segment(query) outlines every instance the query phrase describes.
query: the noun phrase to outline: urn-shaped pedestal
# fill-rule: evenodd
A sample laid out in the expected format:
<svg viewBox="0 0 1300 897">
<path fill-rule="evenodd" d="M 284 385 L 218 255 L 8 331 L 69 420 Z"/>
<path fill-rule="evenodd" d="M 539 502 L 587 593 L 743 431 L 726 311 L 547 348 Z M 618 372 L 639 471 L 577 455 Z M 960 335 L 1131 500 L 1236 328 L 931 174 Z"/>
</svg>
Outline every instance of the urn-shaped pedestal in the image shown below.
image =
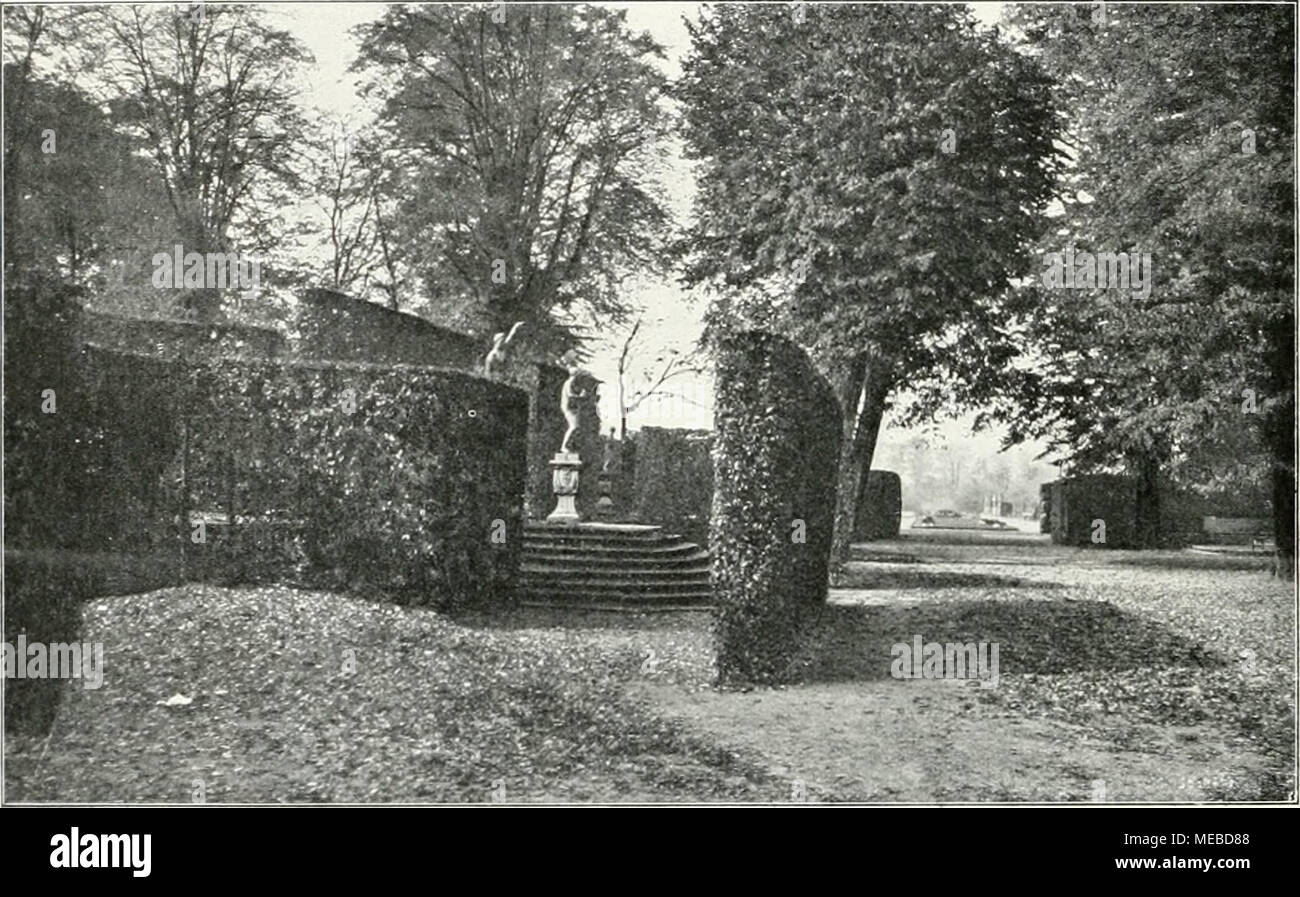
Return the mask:
<svg viewBox="0 0 1300 897">
<path fill-rule="evenodd" d="M 575 502 L 578 491 L 582 463 L 580 457 L 576 452 L 557 452 L 549 463 L 552 470 L 552 487 L 557 499 L 556 507 L 547 518 L 547 523 L 579 523 L 580 519 Z"/>
</svg>

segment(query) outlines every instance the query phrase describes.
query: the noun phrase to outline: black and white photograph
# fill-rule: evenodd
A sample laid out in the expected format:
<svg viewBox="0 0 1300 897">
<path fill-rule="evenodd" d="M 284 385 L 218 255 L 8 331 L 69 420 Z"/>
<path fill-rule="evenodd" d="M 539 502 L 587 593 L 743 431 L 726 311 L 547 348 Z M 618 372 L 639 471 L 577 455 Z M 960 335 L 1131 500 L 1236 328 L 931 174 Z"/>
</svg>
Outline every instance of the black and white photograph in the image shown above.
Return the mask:
<svg viewBox="0 0 1300 897">
<path fill-rule="evenodd" d="M 267 3 L 4 4 L 3 13 L 3 804 L 30 807 L 360 806 L 978 808 L 980 827 L 1021 809 L 1168 808 L 1296 806 L 1296 8 L 1288 3 Z M 1109 868 L 1250 869 L 1251 830 L 1213 820 L 1175 831 L 1132 825 L 1090 863 Z M 115 865 L 149 877 L 150 837 L 89 829 L 70 813 L 33 863 L 59 869 Z M 142 816 L 156 839 L 173 814 Z"/>
</svg>

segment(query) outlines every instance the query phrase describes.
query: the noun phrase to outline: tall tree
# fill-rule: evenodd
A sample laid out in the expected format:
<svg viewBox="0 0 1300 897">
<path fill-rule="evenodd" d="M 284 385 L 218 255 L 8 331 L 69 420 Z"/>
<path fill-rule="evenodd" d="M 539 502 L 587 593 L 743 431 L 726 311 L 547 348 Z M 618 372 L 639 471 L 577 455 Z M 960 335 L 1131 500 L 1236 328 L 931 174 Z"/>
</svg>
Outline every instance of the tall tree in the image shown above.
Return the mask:
<svg viewBox="0 0 1300 897">
<path fill-rule="evenodd" d="M 1018 4 L 1009 15 L 1029 51 L 1057 78 L 1057 103 L 1065 112 L 1074 160 L 1062 185 L 1063 213 L 1040 244 L 1041 252 L 1135 252 L 1151 256 L 1151 277 L 1142 288 L 1047 288 L 1039 277 L 1024 287 L 1033 311 L 1026 334 L 1039 351 L 1001 412 L 1014 437 L 1045 436 L 1080 469 L 1128 469 L 1139 481 L 1141 530 L 1147 545 L 1160 541 L 1159 484 L 1182 469 L 1205 475 L 1206 444 L 1236 444 L 1233 455 L 1251 454 L 1239 437 L 1255 421 L 1259 440 L 1270 448 L 1276 540 L 1286 569 L 1294 566 L 1294 85 L 1293 10 L 1266 6 L 1158 6 L 1107 4 L 1104 9 Z"/>
<path fill-rule="evenodd" d="M 229 253 L 233 247 L 233 226 L 241 226 L 243 251 L 261 248 L 272 211 L 257 201 L 259 190 L 274 189 L 275 183 L 293 183 L 298 175 L 297 149 L 305 143 L 305 123 L 295 104 L 295 71 L 312 57 L 288 32 L 270 26 L 256 6 L 195 4 L 188 7 L 156 6 L 109 7 L 102 10 L 100 37 L 107 49 L 102 78 L 114 98 L 116 118 L 146 140 L 186 251 Z M 220 295 L 207 288 L 192 295 L 193 308 L 203 316 L 215 315 Z"/>
<path fill-rule="evenodd" d="M 36 239 L 20 240 L 25 228 L 23 213 L 32 207 L 24 199 L 30 193 L 29 170 L 50 153 L 43 134 L 46 130 L 55 130 L 73 116 L 86 114 L 85 106 L 60 117 L 59 104 L 50 102 L 53 91 L 63 91 L 66 99 L 80 100 L 75 90 L 67 84 L 67 69 L 77 67 L 71 61 L 89 11 L 87 7 L 3 6 L 4 32 L 4 242 L 5 270 L 11 276 L 33 264 L 49 273 L 47 265 L 31 256 L 40 241 Z M 76 130 L 64 130 L 65 137 L 76 135 Z M 41 179 L 41 173 L 33 173 L 32 178 Z"/>
<path fill-rule="evenodd" d="M 709 320 L 714 330 L 757 325 L 788 331 L 807 347 L 836 385 L 845 413 L 834 538 L 835 563 L 846 561 L 857 506 L 890 394 L 903 384 L 917 395 L 911 413 L 922 418 L 950 405 L 989 397 L 1014 350 L 1009 327 L 1015 297 L 1007 285 L 1028 270 L 1027 246 L 1038 233 L 1038 213 L 1048 199 L 1058 156 L 1052 142 L 1058 129 L 1049 105 L 1050 85 L 1034 63 L 978 29 L 961 6 L 859 5 L 796 7 L 722 5 L 709 10 L 691 30 L 693 45 L 677 92 L 686 106 L 685 131 L 690 156 L 700 160 L 695 224 L 687 236 L 687 280 L 720 289 Z"/>
<path fill-rule="evenodd" d="M 364 295 L 368 290 L 370 274 L 380 259 L 381 251 L 376 223 L 378 196 L 377 188 L 378 170 L 369 163 L 369 152 L 361 143 L 362 136 L 344 121 L 334 120 L 323 130 L 310 165 L 313 200 L 324 222 L 321 228 L 319 219 L 312 220 L 312 230 L 323 233 L 327 263 L 323 273 L 324 285 L 333 290 Z"/>
<path fill-rule="evenodd" d="M 397 234 L 443 317 L 480 332 L 505 331 L 516 321 L 526 321 L 531 344 L 551 354 L 576 345 L 580 338 L 566 322 L 580 313 L 605 324 L 625 318 L 628 308 L 619 288 L 626 272 L 657 269 L 668 222 L 653 176 L 670 121 L 663 95 L 665 80 L 652 63 L 663 51 L 649 36 L 628 31 L 625 13 L 593 6 L 513 5 L 492 8 L 443 5 L 389 7 L 380 21 L 364 27 L 357 68 L 369 73 L 368 94 L 384 98 L 379 123 L 392 146 L 397 176 L 386 178 L 387 189 L 399 191 Z"/>
</svg>

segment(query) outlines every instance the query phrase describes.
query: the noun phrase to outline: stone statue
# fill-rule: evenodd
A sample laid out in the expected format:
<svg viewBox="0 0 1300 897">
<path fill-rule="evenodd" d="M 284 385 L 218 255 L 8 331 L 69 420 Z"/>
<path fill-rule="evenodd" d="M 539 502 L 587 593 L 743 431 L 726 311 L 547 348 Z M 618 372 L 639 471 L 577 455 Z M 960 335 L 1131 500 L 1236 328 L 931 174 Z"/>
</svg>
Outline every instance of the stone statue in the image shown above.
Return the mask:
<svg viewBox="0 0 1300 897">
<path fill-rule="evenodd" d="M 484 359 L 484 376 L 492 377 L 495 366 L 504 360 L 507 348 L 522 325 L 523 321 L 516 321 L 507 335 L 501 331 L 495 334 L 492 348 Z"/>
<path fill-rule="evenodd" d="M 615 430 L 611 426 L 609 437 L 604 446 L 603 458 L 601 470 L 602 473 L 610 473 L 615 463 Z"/>
<path fill-rule="evenodd" d="M 561 393 L 561 409 L 568 425 L 560 449 L 560 453 L 568 453 L 572 451 L 570 443 L 579 428 L 581 400 L 588 398 L 588 392 L 577 389 L 578 379 L 586 374 L 577 363 L 577 353 L 571 349 L 560 359 L 560 363 L 568 370 L 570 375 L 563 385 Z"/>
</svg>

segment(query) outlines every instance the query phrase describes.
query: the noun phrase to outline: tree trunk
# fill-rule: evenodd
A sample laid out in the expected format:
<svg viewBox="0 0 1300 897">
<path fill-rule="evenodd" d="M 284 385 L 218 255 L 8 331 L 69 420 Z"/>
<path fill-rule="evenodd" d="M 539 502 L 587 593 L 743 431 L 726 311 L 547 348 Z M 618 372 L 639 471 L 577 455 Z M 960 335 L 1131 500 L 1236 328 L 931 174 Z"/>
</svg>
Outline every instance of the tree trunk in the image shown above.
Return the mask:
<svg viewBox="0 0 1300 897">
<path fill-rule="evenodd" d="M 1135 529 L 1136 547 L 1143 549 L 1154 549 L 1160 546 L 1162 536 L 1159 481 L 1160 460 L 1154 452 L 1144 452 L 1137 456 L 1135 465 L 1137 477 L 1135 512 Z"/>
<path fill-rule="evenodd" d="M 880 361 L 863 354 L 853 361 L 843 379 L 839 391 L 842 406 L 845 411 L 840 459 L 837 477 L 837 494 L 832 547 L 831 567 L 833 576 L 840 572 L 849 560 L 858 507 L 883 418 L 884 406 L 891 385 Z"/>
<path fill-rule="evenodd" d="M 1295 577 L 1295 510 L 1296 488 L 1295 449 L 1296 428 L 1294 387 L 1295 323 L 1293 314 L 1287 314 L 1273 332 L 1268 360 L 1270 369 L 1269 390 L 1283 400 L 1264 411 L 1262 422 L 1265 441 L 1271 456 L 1272 506 L 1274 538 L 1276 547 L 1274 575 L 1290 580 Z"/>
</svg>

